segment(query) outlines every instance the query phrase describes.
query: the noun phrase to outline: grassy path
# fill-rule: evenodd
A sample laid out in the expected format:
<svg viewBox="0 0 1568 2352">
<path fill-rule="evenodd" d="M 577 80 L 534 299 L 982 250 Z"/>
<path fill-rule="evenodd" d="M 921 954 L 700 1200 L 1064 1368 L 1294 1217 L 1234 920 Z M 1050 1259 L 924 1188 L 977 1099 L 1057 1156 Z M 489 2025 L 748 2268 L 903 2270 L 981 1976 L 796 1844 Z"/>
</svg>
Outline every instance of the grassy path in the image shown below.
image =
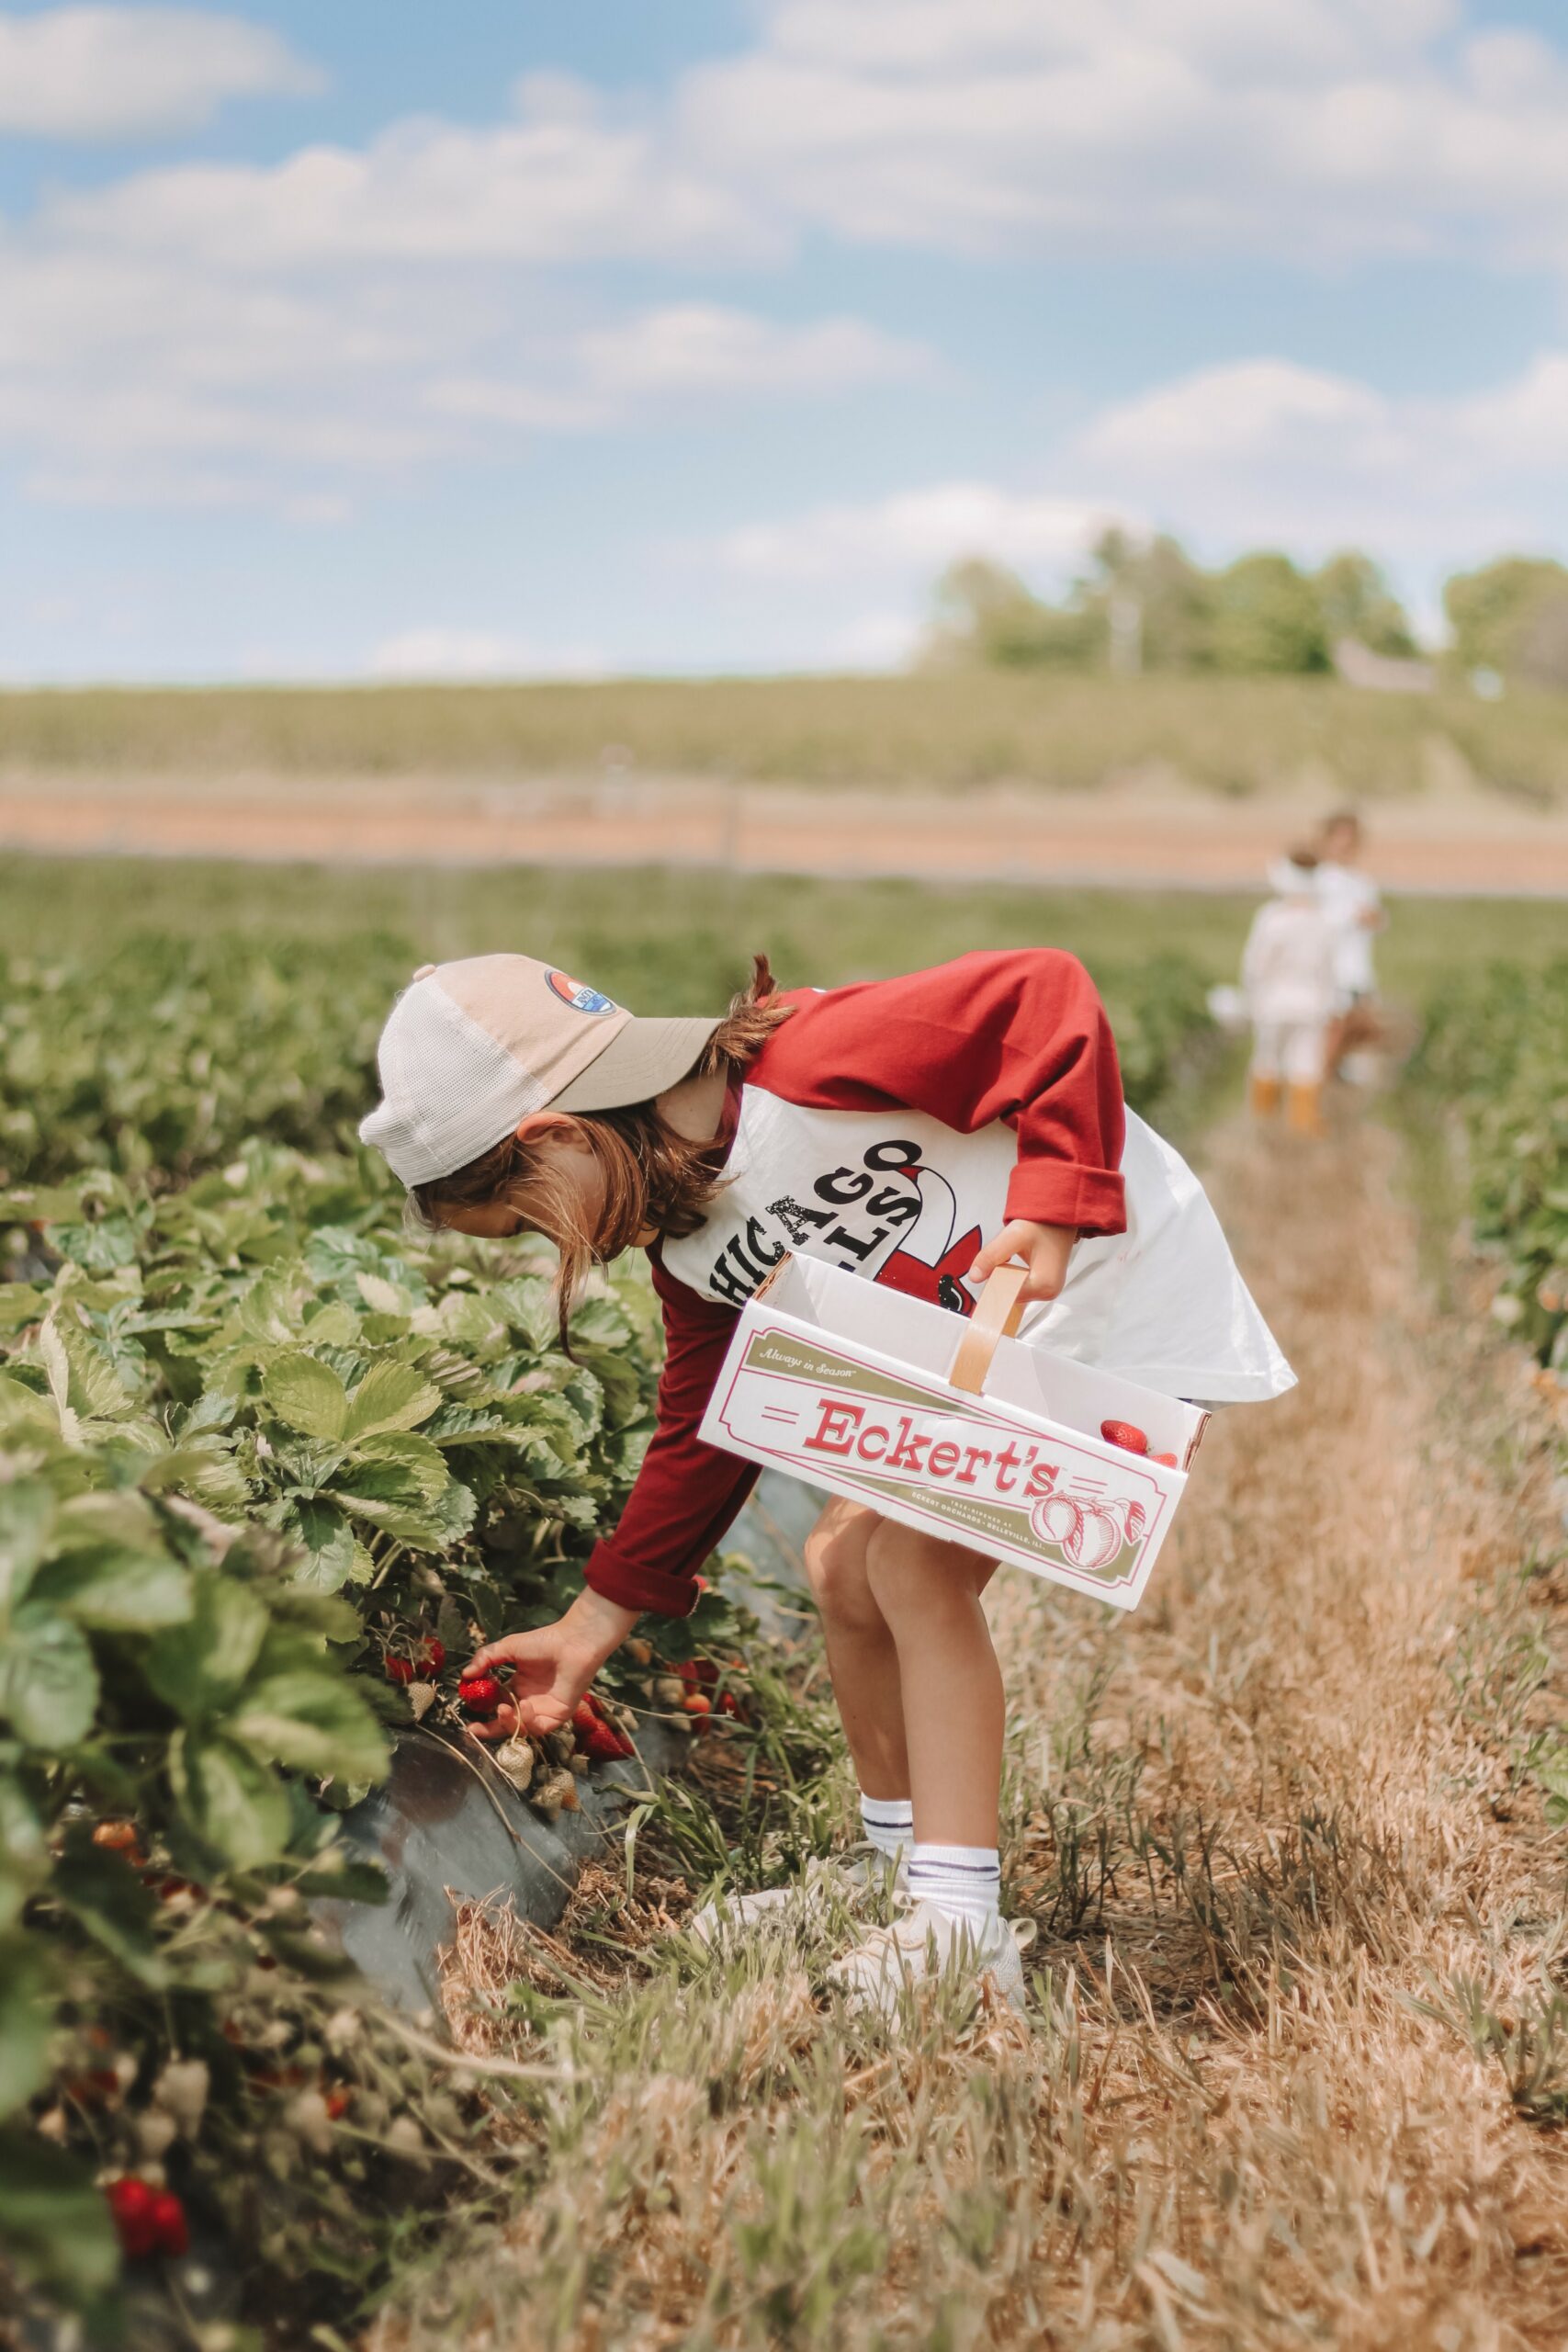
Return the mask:
<svg viewBox="0 0 1568 2352">
<path fill-rule="evenodd" d="M 1423 1305 L 1413 1220 L 1396 1192 L 1393 1139 L 1373 1128 L 1296 1159 L 1235 1126 L 1217 1136 L 1210 1174 L 1235 1242 L 1303 1381 L 1282 1406 L 1231 1415 L 1212 1432 L 1184 1524 L 1137 1616 L 1112 1620 L 1021 1577 L 998 1578 L 995 1614 L 1013 1687 L 1010 1900 L 1039 1921 L 1040 1996 L 1028 2026 L 928 2018 L 894 2042 L 833 2018 L 819 1998 L 825 1951 L 704 1969 L 654 1962 L 643 1983 L 512 2016 L 504 2046 L 567 2071 L 540 2098 L 515 2151 L 536 2185 L 512 2229 L 408 2293 L 372 2337 L 376 2352 L 449 2343 L 524 2352 L 654 2346 L 1052 2347 L 1054 2352 L 1253 2352 L 1304 2345 L 1495 2352 L 1568 2340 L 1568 2049 L 1564 1853 L 1518 1763 L 1530 1729 L 1552 1717 L 1551 1636 L 1568 1602 L 1563 1561 L 1549 1562 L 1544 1409 L 1511 1356 Z M 502 1954 L 548 1986 L 569 1956 Z"/>
</svg>

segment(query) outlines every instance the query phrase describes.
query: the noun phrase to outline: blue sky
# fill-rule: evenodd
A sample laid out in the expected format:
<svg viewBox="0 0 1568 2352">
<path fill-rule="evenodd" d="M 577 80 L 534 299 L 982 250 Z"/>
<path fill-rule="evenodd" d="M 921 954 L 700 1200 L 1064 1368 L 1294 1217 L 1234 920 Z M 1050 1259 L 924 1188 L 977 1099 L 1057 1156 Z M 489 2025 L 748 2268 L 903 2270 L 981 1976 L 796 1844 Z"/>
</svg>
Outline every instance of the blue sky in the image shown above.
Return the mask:
<svg viewBox="0 0 1568 2352">
<path fill-rule="evenodd" d="M 1568 553 L 1568 28 L 1539 0 L 595 0 L 585 9 L 459 0 L 439 12 L 401 0 L 262 1 L 238 11 L 103 6 L 0 8 L 0 676 L 172 678 L 534 674 L 873 666 L 908 656 L 945 561 L 989 552 L 1046 586 L 1064 579 L 1108 517 L 1173 529 L 1206 558 L 1272 543 L 1311 560 L 1351 540 L 1369 546 L 1429 621 L 1445 571 L 1514 544 Z"/>
</svg>

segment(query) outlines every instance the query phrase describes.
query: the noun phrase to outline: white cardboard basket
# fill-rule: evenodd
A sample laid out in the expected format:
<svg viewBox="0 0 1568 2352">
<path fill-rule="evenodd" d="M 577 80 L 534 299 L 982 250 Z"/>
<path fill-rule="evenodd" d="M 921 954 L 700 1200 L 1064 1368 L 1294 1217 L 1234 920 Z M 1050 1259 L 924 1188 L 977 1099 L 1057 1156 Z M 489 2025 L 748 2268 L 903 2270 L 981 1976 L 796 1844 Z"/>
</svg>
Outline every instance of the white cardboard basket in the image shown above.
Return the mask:
<svg viewBox="0 0 1568 2352">
<path fill-rule="evenodd" d="M 996 1274 L 969 1320 L 810 1259 L 786 1256 L 744 1308 L 700 1430 L 705 1442 L 860 1502 L 907 1526 L 940 1535 L 1125 1610 L 1137 1605 L 1178 1508 L 1208 1415 L 1201 1409 L 1010 1337 L 1021 1268 Z M 1104 1420 L 1130 1422 L 1147 1436 L 1149 1454 L 1174 1454 L 1174 1468 L 1103 1440 Z"/>
</svg>

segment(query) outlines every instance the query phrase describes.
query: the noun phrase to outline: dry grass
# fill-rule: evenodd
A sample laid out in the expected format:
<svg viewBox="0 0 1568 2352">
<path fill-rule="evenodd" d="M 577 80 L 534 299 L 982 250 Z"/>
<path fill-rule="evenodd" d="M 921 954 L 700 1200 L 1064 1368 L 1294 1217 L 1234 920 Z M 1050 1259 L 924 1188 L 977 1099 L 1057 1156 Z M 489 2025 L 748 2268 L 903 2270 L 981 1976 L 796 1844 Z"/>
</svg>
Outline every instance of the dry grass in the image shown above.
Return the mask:
<svg viewBox="0 0 1568 2352">
<path fill-rule="evenodd" d="M 1411 1222 L 1392 1191 L 1392 1141 L 1377 1130 L 1295 1162 L 1232 1130 L 1216 1175 L 1230 1226 L 1303 1379 L 1297 1396 L 1214 1430 L 1175 1556 L 1134 1619 L 1105 1619 L 1020 1577 L 998 1579 L 997 1615 L 1014 1683 L 1010 1898 L 1042 1925 L 1032 2019 L 926 2013 L 892 2040 L 833 2015 L 821 1991 L 825 1951 L 804 1945 L 778 1961 L 672 1962 L 655 1931 L 679 1895 L 598 1881 L 551 1948 L 469 1942 L 465 1980 L 488 2020 L 475 2044 L 560 2062 L 571 2077 L 538 2090 L 516 2143 L 528 2189 L 509 2229 L 389 2313 L 369 2340 L 376 2352 L 457 2344 L 488 2352 L 623 2352 L 623 2347 L 1053 2347 L 1053 2352 L 1244 2352 L 1304 2345 L 1491 2352 L 1568 2344 L 1568 2004 L 1563 1836 L 1548 1831 L 1522 1762 L 1531 1734 L 1562 1710 L 1551 1641 L 1568 1595 L 1545 1556 L 1546 1416 L 1523 1371 L 1467 1327 L 1438 1324 L 1421 1304 Z"/>
</svg>

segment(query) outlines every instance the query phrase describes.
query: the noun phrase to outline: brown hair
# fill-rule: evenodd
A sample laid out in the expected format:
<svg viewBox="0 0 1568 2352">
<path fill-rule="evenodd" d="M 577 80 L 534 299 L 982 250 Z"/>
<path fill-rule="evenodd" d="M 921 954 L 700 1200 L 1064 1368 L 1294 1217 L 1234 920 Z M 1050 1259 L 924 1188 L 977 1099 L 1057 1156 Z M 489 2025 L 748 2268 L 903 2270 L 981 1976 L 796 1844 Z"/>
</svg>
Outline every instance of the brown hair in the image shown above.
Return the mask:
<svg viewBox="0 0 1568 2352">
<path fill-rule="evenodd" d="M 559 1254 L 557 1292 L 563 1347 L 574 1298 L 591 1264 L 607 1262 L 650 1228 L 677 1238 L 694 1232 L 728 1180 L 716 1163 L 713 1144 L 680 1136 L 664 1122 L 652 1100 L 573 1117 L 580 1139 L 599 1163 L 604 1181 L 604 1210 L 593 1230 L 584 1224 L 572 1189 L 554 1167 L 552 1158 L 511 1135 L 453 1173 L 411 1188 L 411 1204 L 420 1222 L 439 1229 L 447 1212 L 503 1203 L 516 1206 L 525 1224 L 553 1242 Z M 688 1076 L 739 1075 L 794 1008 L 773 1002 L 775 985 L 766 956 L 757 955 L 750 983 L 735 997 Z"/>
</svg>

